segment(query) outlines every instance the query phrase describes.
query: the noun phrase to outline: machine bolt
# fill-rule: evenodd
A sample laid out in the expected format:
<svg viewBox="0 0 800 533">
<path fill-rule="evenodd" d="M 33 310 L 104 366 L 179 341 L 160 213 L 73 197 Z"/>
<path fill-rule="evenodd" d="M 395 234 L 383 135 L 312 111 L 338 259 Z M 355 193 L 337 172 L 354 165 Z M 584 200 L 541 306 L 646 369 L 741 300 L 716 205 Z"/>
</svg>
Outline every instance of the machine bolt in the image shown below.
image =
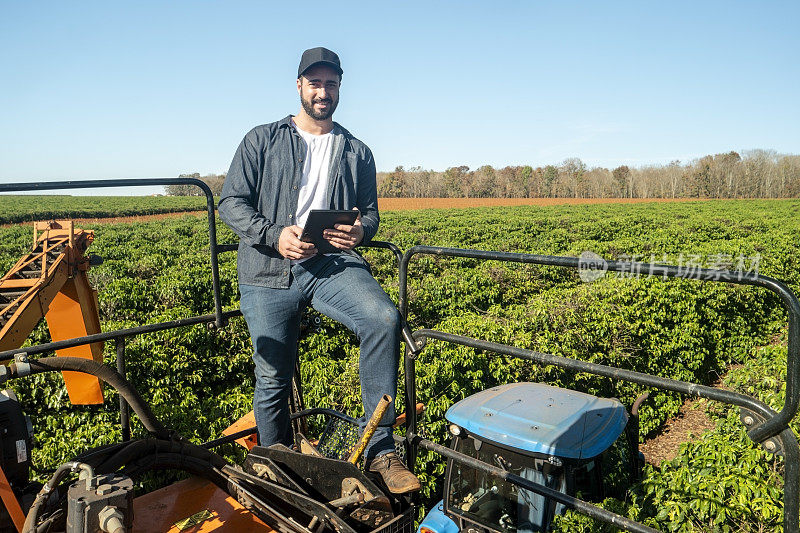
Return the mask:
<svg viewBox="0 0 800 533">
<path fill-rule="evenodd" d="M 14 359 L 16 368 L 17 377 L 23 377 L 31 374 L 31 370 L 30 364 L 28 360 L 27 353 L 21 352 L 14 355 Z"/>
<path fill-rule="evenodd" d="M 120 531 L 126 531 L 124 522 L 125 518 L 122 512 L 116 507 L 110 506 L 106 506 L 98 513 L 99 524 L 102 531 L 109 533 Z"/>
<path fill-rule="evenodd" d="M 748 415 L 743 418 L 743 422 L 746 426 L 750 426 L 754 424 L 754 420 L 752 416 L 751 416 Z"/>
<path fill-rule="evenodd" d="M 775 442 L 771 440 L 767 440 L 764 444 L 765 449 L 770 452 L 774 452 L 777 448 Z"/>
</svg>

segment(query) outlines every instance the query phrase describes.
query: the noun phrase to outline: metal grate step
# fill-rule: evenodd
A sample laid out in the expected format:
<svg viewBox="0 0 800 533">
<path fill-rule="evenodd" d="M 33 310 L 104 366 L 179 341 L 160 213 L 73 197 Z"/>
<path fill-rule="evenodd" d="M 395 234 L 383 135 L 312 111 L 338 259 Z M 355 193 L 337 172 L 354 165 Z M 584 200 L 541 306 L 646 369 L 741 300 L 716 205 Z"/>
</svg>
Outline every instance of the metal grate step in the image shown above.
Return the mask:
<svg viewBox="0 0 800 533">
<path fill-rule="evenodd" d="M 8 304 L 12 302 L 18 298 L 26 293 L 30 289 L 26 288 L 22 289 L 17 288 L 11 289 L 4 289 L 0 288 L 0 303 Z"/>
</svg>

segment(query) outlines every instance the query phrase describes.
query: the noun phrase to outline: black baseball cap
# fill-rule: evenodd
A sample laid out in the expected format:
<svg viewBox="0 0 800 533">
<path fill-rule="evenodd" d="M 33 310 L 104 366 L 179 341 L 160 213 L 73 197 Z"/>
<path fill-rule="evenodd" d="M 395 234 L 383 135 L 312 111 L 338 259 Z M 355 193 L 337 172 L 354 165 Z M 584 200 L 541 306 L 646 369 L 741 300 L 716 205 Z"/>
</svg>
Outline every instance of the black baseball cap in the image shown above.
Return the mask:
<svg viewBox="0 0 800 533">
<path fill-rule="evenodd" d="M 313 66 L 319 64 L 323 64 L 332 68 L 341 76 L 343 72 L 340 63 L 338 55 L 332 51 L 322 47 L 317 47 L 304 51 L 298 68 L 298 79 L 307 70 Z"/>
</svg>

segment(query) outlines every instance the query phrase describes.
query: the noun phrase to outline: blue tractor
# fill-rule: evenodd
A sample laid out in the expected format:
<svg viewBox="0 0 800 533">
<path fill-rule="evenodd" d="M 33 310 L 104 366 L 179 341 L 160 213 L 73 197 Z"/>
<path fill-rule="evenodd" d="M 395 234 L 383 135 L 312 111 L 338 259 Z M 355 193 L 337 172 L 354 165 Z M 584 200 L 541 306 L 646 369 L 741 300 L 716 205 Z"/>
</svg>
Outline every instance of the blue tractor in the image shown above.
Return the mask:
<svg viewBox="0 0 800 533">
<path fill-rule="evenodd" d="M 644 460 L 638 450 L 638 408 L 645 395 L 636 400 L 630 414 L 619 401 L 538 383 L 515 383 L 484 390 L 453 405 L 446 413 L 454 450 L 555 490 L 590 501 L 600 501 L 605 497 L 604 466 L 613 447 L 616 467 L 621 459 L 633 480 L 639 477 Z M 564 508 L 560 503 L 449 459 L 445 473 L 443 498 L 419 525 L 418 533 L 446 533 L 491 531 L 500 533 L 546 531 L 554 518 Z"/>
</svg>

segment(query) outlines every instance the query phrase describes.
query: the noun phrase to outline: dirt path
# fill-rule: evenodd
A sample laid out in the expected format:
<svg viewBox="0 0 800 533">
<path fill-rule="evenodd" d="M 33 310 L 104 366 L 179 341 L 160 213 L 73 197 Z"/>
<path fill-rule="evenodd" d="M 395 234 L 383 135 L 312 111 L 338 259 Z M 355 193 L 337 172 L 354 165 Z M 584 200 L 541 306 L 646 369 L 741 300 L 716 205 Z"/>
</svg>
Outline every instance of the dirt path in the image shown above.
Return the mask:
<svg viewBox="0 0 800 533">
<path fill-rule="evenodd" d="M 546 198 L 379 198 L 378 202 L 380 211 L 398 211 L 428 209 L 469 208 L 507 206 L 528 206 L 581 205 L 610 204 L 651 203 L 665 203 L 695 201 L 706 201 L 702 199 L 621 199 L 617 198 L 601 199 Z M 145 222 L 186 215 L 205 216 L 206 210 L 201 211 L 188 211 L 124 216 L 71 218 L 76 224 L 108 223 L 124 223 Z M 22 223 L 1 224 L 0 228 L 15 226 Z"/>
<path fill-rule="evenodd" d="M 664 424 L 657 434 L 640 445 L 640 450 L 644 455 L 647 463 L 657 466 L 664 460 L 672 460 L 677 456 L 680 445 L 685 442 L 695 441 L 704 433 L 715 429 L 716 425 L 706 414 L 706 400 L 700 399 L 687 399 L 680 409 L 678 414 Z"/>
<path fill-rule="evenodd" d="M 649 203 L 665 203 L 695 201 L 705 201 L 696 199 L 621 199 L 617 198 L 599 199 L 551 198 L 379 198 L 379 209 L 388 211 L 401 210 L 486 207 L 503 206 L 528 206 L 577 205 L 612 204 Z"/>
<path fill-rule="evenodd" d="M 82 224 L 109 223 L 124 223 L 145 222 L 188 215 L 197 216 L 206 216 L 207 211 L 183 211 L 181 212 L 174 212 L 151 214 L 112 217 L 64 218 L 58 218 L 58 220 L 72 220 L 78 226 Z M 32 221 L 26 221 L 0 225 L 0 229 L 19 225 L 32 225 Z"/>
<path fill-rule="evenodd" d="M 207 211 L 184 211 L 182 212 L 175 212 L 141 215 L 137 215 L 116 217 L 94 218 L 88 218 L 72 219 L 77 223 L 122 223 L 145 222 L 189 215 L 198 217 L 207 215 Z"/>
</svg>

